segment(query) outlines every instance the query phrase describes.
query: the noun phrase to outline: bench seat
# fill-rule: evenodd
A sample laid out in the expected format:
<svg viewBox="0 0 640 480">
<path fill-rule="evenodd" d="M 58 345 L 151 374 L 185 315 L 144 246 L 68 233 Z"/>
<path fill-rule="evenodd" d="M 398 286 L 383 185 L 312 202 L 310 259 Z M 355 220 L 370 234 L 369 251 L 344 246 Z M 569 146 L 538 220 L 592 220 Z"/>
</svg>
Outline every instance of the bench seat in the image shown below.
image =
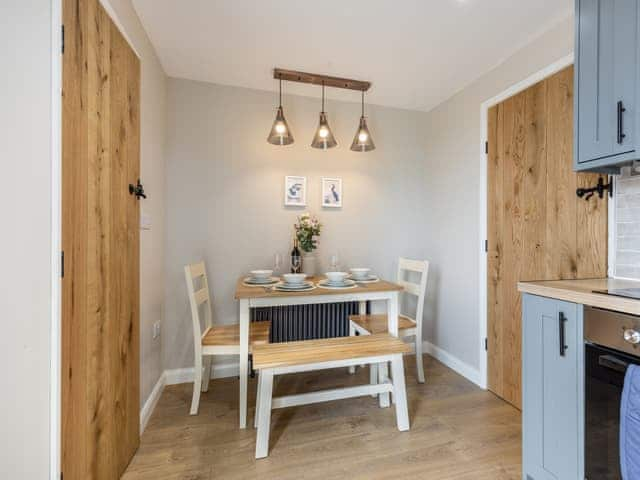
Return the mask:
<svg viewBox="0 0 640 480">
<path fill-rule="evenodd" d="M 387 332 L 373 335 L 344 337 L 263 345 L 256 345 L 253 349 L 253 366 L 259 373 L 258 395 L 255 422 L 257 429 L 256 458 L 265 458 L 268 454 L 271 409 L 351 398 L 375 394 L 386 395 L 388 404 L 388 393 L 394 394 L 397 426 L 400 431 L 409 430 L 409 425 L 404 374 L 403 355 L 411 350 L 410 346 Z M 378 383 L 304 393 L 272 398 L 274 375 L 352 366 L 358 364 L 371 365 L 390 361 L 392 373 L 391 378 L 379 378 Z"/>
</svg>

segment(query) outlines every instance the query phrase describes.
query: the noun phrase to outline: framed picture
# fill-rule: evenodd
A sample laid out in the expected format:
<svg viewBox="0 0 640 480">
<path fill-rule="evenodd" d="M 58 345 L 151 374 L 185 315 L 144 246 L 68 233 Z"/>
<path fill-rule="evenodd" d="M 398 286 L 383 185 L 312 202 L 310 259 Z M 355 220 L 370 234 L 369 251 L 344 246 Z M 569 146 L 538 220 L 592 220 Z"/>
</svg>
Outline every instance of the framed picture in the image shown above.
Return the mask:
<svg viewBox="0 0 640 480">
<path fill-rule="evenodd" d="M 338 208 L 342 207 L 342 178 L 330 178 L 322 177 L 322 206 L 328 208 Z"/>
<path fill-rule="evenodd" d="M 306 206 L 306 192 L 307 182 L 306 177 L 294 176 L 285 176 L 284 195 L 284 206 L 299 206 L 301 207 Z"/>
</svg>

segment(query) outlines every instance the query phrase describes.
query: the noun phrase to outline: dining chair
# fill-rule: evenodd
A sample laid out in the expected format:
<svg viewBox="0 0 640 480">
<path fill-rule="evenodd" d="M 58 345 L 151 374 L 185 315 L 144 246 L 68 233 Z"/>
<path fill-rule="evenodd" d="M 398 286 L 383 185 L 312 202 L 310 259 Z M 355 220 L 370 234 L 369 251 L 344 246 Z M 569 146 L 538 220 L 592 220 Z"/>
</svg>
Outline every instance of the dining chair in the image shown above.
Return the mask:
<svg viewBox="0 0 640 480">
<path fill-rule="evenodd" d="M 422 321 L 429 266 L 429 262 L 399 258 L 397 276 L 397 283 L 403 287 L 402 294 L 408 294 L 417 297 L 417 305 L 415 319 L 407 315 L 400 314 L 398 320 L 398 336 L 402 338 L 414 336 L 418 383 L 425 383 L 423 363 L 422 332 Z M 388 328 L 387 314 L 371 315 L 353 315 L 349 316 L 350 324 L 350 337 L 356 334 L 365 335 L 387 332 Z M 371 383 L 377 383 L 377 365 L 370 365 L 370 372 Z M 419 275 L 419 282 L 415 283 L 404 278 L 407 272 Z"/>
<path fill-rule="evenodd" d="M 240 337 L 239 324 L 223 325 L 213 325 L 211 305 L 206 270 L 204 262 L 199 262 L 184 267 L 186 281 L 192 316 L 194 343 L 195 364 L 194 369 L 194 386 L 190 414 L 197 415 L 199 406 L 200 393 L 208 391 L 211 372 L 211 365 L 212 357 L 216 355 L 240 355 Z M 250 327 L 249 350 L 254 345 L 269 343 L 270 321 L 265 321 L 251 323 Z M 200 314 L 201 309 L 204 313 L 204 322 L 202 322 Z"/>
</svg>

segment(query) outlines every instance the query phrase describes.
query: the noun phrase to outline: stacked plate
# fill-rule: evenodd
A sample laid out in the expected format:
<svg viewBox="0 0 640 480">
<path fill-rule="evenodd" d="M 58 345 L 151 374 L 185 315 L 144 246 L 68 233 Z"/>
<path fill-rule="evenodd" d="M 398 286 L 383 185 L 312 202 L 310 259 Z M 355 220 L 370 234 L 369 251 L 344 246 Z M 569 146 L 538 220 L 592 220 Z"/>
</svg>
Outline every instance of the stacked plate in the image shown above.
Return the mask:
<svg viewBox="0 0 640 480">
<path fill-rule="evenodd" d="M 371 283 L 379 281 L 378 277 L 372 274 L 369 268 L 351 268 L 350 271 L 351 273 L 350 278 L 354 280 L 359 283 Z"/>
<path fill-rule="evenodd" d="M 328 279 L 318 281 L 318 285 L 325 288 L 333 288 L 337 289 L 344 288 L 351 288 L 355 286 L 356 282 L 350 279 L 346 279 L 339 281 L 332 281 Z"/>
<path fill-rule="evenodd" d="M 284 274 L 283 277 L 284 281 L 276 285 L 274 288 L 279 291 L 288 292 L 295 292 L 311 290 L 315 288 L 312 282 L 305 280 L 306 275 L 302 274 Z"/>
<path fill-rule="evenodd" d="M 280 280 L 276 277 L 272 277 L 273 270 L 255 270 L 250 272 L 250 276 L 244 279 L 244 284 L 251 286 L 267 286 L 276 284 Z"/>
<path fill-rule="evenodd" d="M 348 274 L 344 272 L 326 272 L 326 279 L 319 282 L 318 285 L 325 288 L 333 288 L 337 289 L 344 288 L 350 288 L 354 286 L 355 282 L 347 278 Z"/>
</svg>

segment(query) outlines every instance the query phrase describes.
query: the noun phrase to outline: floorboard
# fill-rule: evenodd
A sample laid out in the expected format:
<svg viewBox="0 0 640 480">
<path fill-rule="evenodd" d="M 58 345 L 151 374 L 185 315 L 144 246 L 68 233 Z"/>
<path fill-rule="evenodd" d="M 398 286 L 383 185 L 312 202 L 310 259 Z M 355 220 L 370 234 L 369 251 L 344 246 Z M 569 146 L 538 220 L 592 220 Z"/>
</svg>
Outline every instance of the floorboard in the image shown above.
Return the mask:
<svg viewBox="0 0 640 480">
<path fill-rule="evenodd" d="M 166 387 L 141 439 L 140 447 L 124 476 L 123 480 L 298 479 L 341 479 L 432 478 L 442 480 L 504 480 L 521 478 L 521 439 L 520 412 L 488 391 L 482 390 L 432 358 L 425 355 L 426 384 L 420 385 L 415 380 L 415 363 L 411 355 L 405 359 L 411 428 L 409 432 L 397 432 L 393 408 L 380 409 L 371 396 L 273 411 L 269 458 L 254 460 L 255 429 L 237 429 L 238 407 L 238 383 L 234 378 L 212 380 L 209 393 L 202 393 L 199 416 L 188 415 L 192 385 L 185 384 Z M 368 382 L 368 371 L 360 369 L 351 377 L 344 368 L 318 372 L 297 374 L 278 378 L 275 388 L 276 395 L 353 385 Z M 256 384 L 252 379 L 249 389 L 250 417 L 252 421 Z"/>
</svg>

